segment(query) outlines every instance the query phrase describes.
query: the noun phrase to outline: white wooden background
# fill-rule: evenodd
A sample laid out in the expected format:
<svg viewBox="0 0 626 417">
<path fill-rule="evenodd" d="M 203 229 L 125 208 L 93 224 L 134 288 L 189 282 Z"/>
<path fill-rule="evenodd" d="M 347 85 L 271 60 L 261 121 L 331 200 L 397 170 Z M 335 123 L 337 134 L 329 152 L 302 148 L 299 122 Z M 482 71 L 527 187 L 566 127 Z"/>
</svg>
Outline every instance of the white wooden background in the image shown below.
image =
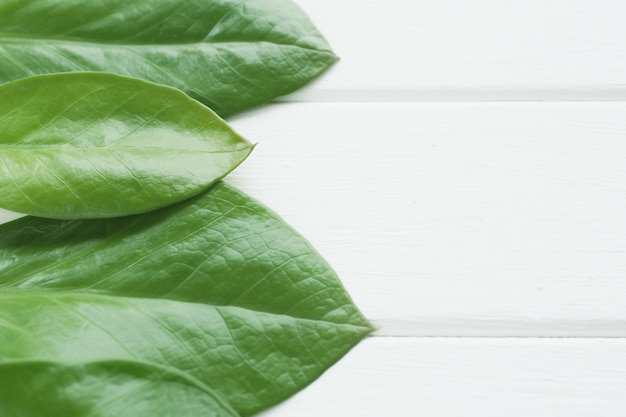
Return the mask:
<svg viewBox="0 0 626 417">
<path fill-rule="evenodd" d="M 363 417 L 493 417 L 626 416 L 626 1 L 615 0 L 295 0 L 308 12 L 342 60 L 313 85 L 270 106 L 232 118 L 233 126 L 259 145 L 249 159 L 230 177 L 230 181 L 270 206 L 312 241 L 335 268 L 358 305 L 380 329 L 308 388 L 262 417 L 358 416 Z"/>
<path fill-rule="evenodd" d="M 303 91 L 229 120 L 236 129 L 258 145 L 251 157 L 227 180 L 276 210 L 317 247 L 336 269 L 358 306 L 380 329 L 308 388 L 262 417 L 377 417 L 626 416 L 626 3 L 622 0 L 298 0 L 343 59 L 329 72 Z"/>
</svg>

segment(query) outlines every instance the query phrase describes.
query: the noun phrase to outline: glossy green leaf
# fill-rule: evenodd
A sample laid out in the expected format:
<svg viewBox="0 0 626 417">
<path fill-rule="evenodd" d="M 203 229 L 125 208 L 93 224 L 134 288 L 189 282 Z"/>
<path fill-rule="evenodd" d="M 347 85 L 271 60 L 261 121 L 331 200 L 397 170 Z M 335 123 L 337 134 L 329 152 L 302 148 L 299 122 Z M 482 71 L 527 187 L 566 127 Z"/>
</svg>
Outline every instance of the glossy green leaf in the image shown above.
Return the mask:
<svg viewBox="0 0 626 417">
<path fill-rule="evenodd" d="M 289 0 L 98 0 L 0 0 L 0 83 L 42 73 L 77 71 L 105 71 L 144 79 L 178 88 L 222 114 L 242 110 L 296 90 L 327 69 L 336 60 L 327 43 L 303 11 Z"/>
<path fill-rule="evenodd" d="M 118 417 L 122 416 L 179 417 L 197 417 L 201 416 L 224 417 L 236 417 L 237 413 L 202 383 L 172 369 L 139 362 L 121 361 L 111 361 L 71 364 L 36 361 L 0 363 L 0 415 L 9 417 Z"/>
<path fill-rule="evenodd" d="M 0 362 L 43 360 L 64 363 L 110 360 L 139 361 L 174 368 L 207 385 L 239 413 L 251 414 L 277 403 L 309 384 L 371 331 L 371 327 L 353 303 L 333 271 L 308 242 L 287 225 L 273 212 L 231 187 L 219 182 L 205 193 L 177 205 L 138 216 L 111 219 L 63 221 L 34 218 L 22 219 L 0 226 Z"/>
<path fill-rule="evenodd" d="M 248 156 L 254 146 L 237 134 L 211 110 L 175 89 L 139 80 L 106 73 L 67 73 L 31 77 L 0 86 L 0 207 L 18 212 L 58 219 L 111 217 L 144 212 L 174 203 L 199 193 L 232 170 Z"/>
</svg>

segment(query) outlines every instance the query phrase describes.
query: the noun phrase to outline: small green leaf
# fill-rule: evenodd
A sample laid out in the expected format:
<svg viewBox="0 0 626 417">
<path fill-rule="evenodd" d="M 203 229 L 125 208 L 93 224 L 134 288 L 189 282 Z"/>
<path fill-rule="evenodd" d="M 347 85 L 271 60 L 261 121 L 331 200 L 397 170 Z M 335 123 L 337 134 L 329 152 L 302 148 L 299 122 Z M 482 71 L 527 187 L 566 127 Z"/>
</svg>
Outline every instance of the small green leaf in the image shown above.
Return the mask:
<svg viewBox="0 0 626 417">
<path fill-rule="evenodd" d="M 69 73 L 31 77 L 0 86 L 0 208 L 39 216 L 62 219 L 111 217 L 144 212 L 174 203 L 199 193 L 232 170 L 248 156 L 254 146 L 229 128 L 227 124 L 209 109 L 175 89 L 143 81 L 105 73 Z"/>
<path fill-rule="evenodd" d="M 144 79 L 178 88 L 222 114 L 243 110 L 296 90 L 326 70 L 337 59 L 324 39 L 303 11 L 289 0 L 98 0 L 49 0 L 41 1 L 3 0 L 0 4 L 0 83 L 38 74 L 75 71 L 104 71 Z"/>
<path fill-rule="evenodd" d="M 139 362 L 123 361 L 109 361 L 71 364 L 37 361 L 0 362 L 0 415 L 9 417 L 118 417 L 122 416 L 179 417 L 197 417 L 201 416 L 224 417 L 237 417 L 237 413 L 202 383 L 172 369 Z"/>
<path fill-rule="evenodd" d="M 64 221 L 28 217 L 0 226 L 0 362 L 44 360 L 63 363 L 111 360 L 139 361 L 177 369 L 211 388 L 238 412 L 247 415 L 274 405 L 306 386 L 340 358 L 372 330 L 331 269 L 310 244 L 271 211 L 232 187 L 219 182 L 201 195 L 170 207 L 137 216 L 109 219 Z"/>
</svg>

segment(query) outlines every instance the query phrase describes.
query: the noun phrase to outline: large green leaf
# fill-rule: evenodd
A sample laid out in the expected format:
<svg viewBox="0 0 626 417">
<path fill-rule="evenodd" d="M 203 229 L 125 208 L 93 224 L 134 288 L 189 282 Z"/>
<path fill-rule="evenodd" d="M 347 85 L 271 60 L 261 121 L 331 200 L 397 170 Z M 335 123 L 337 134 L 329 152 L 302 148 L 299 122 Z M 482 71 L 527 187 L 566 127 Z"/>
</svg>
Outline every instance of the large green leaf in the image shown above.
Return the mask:
<svg viewBox="0 0 626 417">
<path fill-rule="evenodd" d="M 202 383 L 172 369 L 134 361 L 110 361 L 70 364 L 36 361 L 19 362 L 0 362 L 0 415 L 10 417 L 119 417 L 123 416 L 178 417 L 236 417 L 237 413 Z"/>
<path fill-rule="evenodd" d="M 110 217 L 144 212 L 171 204 L 197 194 L 232 170 L 248 156 L 253 146 L 237 134 L 211 110 L 175 89 L 139 80 L 106 73 L 67 73 L 31 77 L 0 86 L 0 207 L 14 211 L 46 217 L 65 219 Z"/>
<path fill-rule="evenodd" d="M 371 327 L 353 303 L 333 271 L 313 248 L 274 213 L 232 187 L 219 182 L 204 194 L 174 206 L 138 216 L 111 219 L 66 221 L 26 218 L 0 226 L 0 362 L 43 360 L 66 364 L 110 360 L 139 361 L 174 368 L 207 385 L 236 410 L 245 415 L 267 408 L 291 395 L 315 379 L 371 331 Z"/>
<path fill-rule="evenodd" d="M 0 0 L 0 83 L 41 73 L 76 71 L 106 71 L 144 79 L 176 87 L 208 105 L 221 114 L 242 110 L 296 90 L 328 68 L 336 59 L 325 40 L 301 9 L 288 0 L 13 0 Z"/>
</svg>

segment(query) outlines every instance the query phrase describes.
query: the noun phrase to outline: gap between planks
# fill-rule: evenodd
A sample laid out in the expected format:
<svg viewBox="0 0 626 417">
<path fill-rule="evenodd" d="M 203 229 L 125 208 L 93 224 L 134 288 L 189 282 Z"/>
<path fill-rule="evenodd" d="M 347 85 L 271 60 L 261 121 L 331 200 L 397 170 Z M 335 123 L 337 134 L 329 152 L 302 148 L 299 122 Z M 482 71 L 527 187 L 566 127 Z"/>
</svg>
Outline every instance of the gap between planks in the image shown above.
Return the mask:
<svg viewBox="0 0 626 417">
<path fill-rule="evenodd" d="M 426 338 L 431 339 L 440 338 L 487 339 L 491 338 L 498 339 L 502 338 L 537 339 L 555 338 L 560 339 L 626 339 L 626 322 L 619 320 L 585 321 L 570 319 L 557 320 L 555 319 L 543 321 L 539 320 L 495 320 L 473 319 L 463 320 L 462 318 L 438 319 L 430 320 L 394 320 L 390 319 L 384 320 L 370 319 L 373 325 L 377 330 L 369 337 L 380 338 Z"/>
<path fill-rule="evenodd" d="M 278 98 L 272 103 L 432 103 L 471 103 L 492 102 L 513 103 L 521 102 L 538 103 L 580 102 L 588 103 L 619 102 L 626 102 L 626 88 L 600 89 L 592 89 L 586 90 L 565 88 L 548 90 L 538 89 L 459 89 L 391 90 L 350 90 L 338 91 L 307 88 L 299 92 Z"/>
<path fill-rule="evenodd" d="M 427 335 L 393 335 L 376 332 L 366 337 L 368 338 L 377 339 L 404 339 L 427 340 L 433 340 L 442 339 L 446 340 L 450 339 L 469 340 L 488 340 L 492 339 L 529 340 L 538 339 L 536 340 L 552 339 L 575 340 L 626 340 L 626 336 L 525 336 L 503 335 L 498 336 L 488 335 L 483 336 L 475 335 L 477 336 L 436 335 L 429 336 Z"/>
</svg>

